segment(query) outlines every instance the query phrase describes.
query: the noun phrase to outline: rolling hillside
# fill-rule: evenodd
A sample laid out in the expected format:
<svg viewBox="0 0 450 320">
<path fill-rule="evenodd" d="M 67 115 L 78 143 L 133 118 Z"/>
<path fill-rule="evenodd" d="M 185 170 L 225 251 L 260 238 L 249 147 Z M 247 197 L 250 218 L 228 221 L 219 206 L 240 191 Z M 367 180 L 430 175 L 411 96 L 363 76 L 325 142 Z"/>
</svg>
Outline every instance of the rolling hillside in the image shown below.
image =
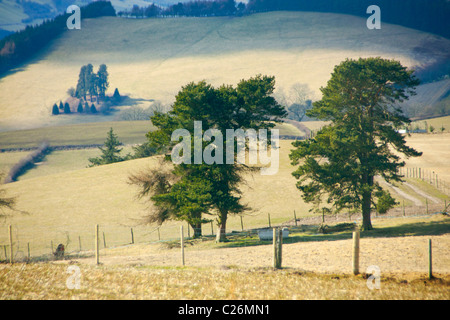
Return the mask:
<svg viewBox="0 0 450 320">
<path fill-rule="evenodd" d="M 155 99 L 170 104 L 182 86 L 192 81 L 206 80 L 214 85 L 235 84 L 240 80 L 260 73 L 276 76 L 278 89 L 289 89 L 294 83 L 306 83 L 316 96 L 320 95 L 319 88 L 326 84 L 335 65 L 347 58 L 375 56 L 397 59 L 409 67 L 424 68 L 440 59 L 443 49 L 450 51 L 450 40 L 422 32 L 385 23 L 380 31 L 366 29 L 366 19 L 337 14 L 302 12 L 272 12 L 237 18 L 222 17 L 216 18 L 132 19 L 110 17 L 83 21 L 81 30 L 67 31 L 32 61 L 0 80 L 0 131 L 79 123 L 87 121 L 114 120 L 113 116 L 94 119 L 78 115 L 51 117 L 50 113 L 53 104 L 67 97 L 66 90 L 76 85 L 79 70 L 81 66 L 91 62 L 96 69 L 101 62 L 107 64 L 110 75 L 110 92 L 119 87 L 121 94 L 129 94 L 141 107 L 146 107 Z"/>
<path fill-rule="evenodd" d="M 26 211 L 30 214 L 17 214 L 5 220 L 5 224 L 13 224 L 23 252 L 26 242 L 33 242 L 33 255 L 50 252 L 50 242 L 71 242 L 70 250 L 78 249 L 78 236 L 82 239 L 83 249 L 92 249 L 92 234 L 94 224 L 100 224 L 101 230 L 106 233 L 109 246 L 122 245 L 130 242 L 130 227 L 134 227 L 134 236 L 141 242 L 173 238 L 178 235 L 180 222 L 174 221 L 164 224 L 158 235 L 155 226 L 145 227 L 139 225 L 148 205 L 145 201 L 136 199 L 136 188 L 126 183 L 130 174 L 155 165 L 157 160 L 155 157 L 134 160 L 91 168 L 85 168 L 86 160 L 81 157 L 94 156 L 85 150 L 77 151 L 60 151 L 50 155 L 46 161 L 17 181 L 3 186 L 9 196 L 16 196 L 18 209 Z M 280 166 L 277 174 L 270 176 L 262 176 L 257 173 L 246 177 L 247 184 L 242 185 L 243 202 L 249 204 L 253 210 L 243 217 L 244 228 L 268 227 L 268 214 L 273 226 L 293 219 L 294 209 L 298 218 L 310 216 L 311 205 L 305 204 L 295 186 L 296 180 L 291 174 L 294 169 L 291 165 L 288 157 L 292 141 L 282 140 L 280 144 Z M 407 139 L 409 145 L 425 153 L 423 157 L 407 160 L 407 168 L 418 167 L 438 173 L 441 181 L 446 181 L 450 187 L 450 164 L 446 160 L 450 155 L 450 149 L 448 143 L 449 133 L 429 135 L 416 134 Z M 413 214 L 425 214 L 426 196 L 432 213 L 442 209 L 444 200 L 449 199 L 444 193 L 428 183 L 413 179 L 407 179 L 408 184 L 391 190 L 392 194 L 400 204 L 404 202 L 408 210 L 415 210 Z M 226 230 L 241 230 L 240 216 L 230 217 Z M 19 158 L 16 153 L 0 155 L 11 162 Z M 7 242 L 7 233 L 4 229 L 0 234 L 0 244 Z M 205 236 L 212 232 L 207 223 L 203 228 Z"/>
</svg>

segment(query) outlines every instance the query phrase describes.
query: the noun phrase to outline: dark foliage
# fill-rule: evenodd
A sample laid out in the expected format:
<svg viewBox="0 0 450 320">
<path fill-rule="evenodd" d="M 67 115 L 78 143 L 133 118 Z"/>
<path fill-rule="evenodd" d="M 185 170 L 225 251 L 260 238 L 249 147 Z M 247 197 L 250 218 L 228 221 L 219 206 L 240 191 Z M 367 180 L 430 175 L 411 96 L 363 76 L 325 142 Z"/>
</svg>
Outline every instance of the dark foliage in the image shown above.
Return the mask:
<svg viewBox="0 0 450 320">
<path fill-rule="evenodd" d="M 448 18 L 450 14 L 450 1 L 442 0 L 415 0 L 403 1 L 381 0 L 270 0 L 251 0 L 246 4 L 232 0 L 221 0 L 211 1 L 199 0 L 174 4 L 165 9 L 152 5 L 146 8 L 135 5 L 130 12 L 119 12 L 119 16 L 133 16 L 137 18 L 175 16 L 195 16 L 199 17 L 212 16 L 237 16 L 259 12 L 274 11 L 301 11 L 324 12 L 347 14 L 365 17 L 370 16 L 365 12 L 370 5 L 380 6 L 382 22 L 396 24 L 436 34 L 450 38 L 450 23 Z"/>
<path fill-rule="evenodd" d="M 25 29 L 12 34 L 0 40 L 0 75 L 24 62 L 52 41 L 56 37 L 67 29 L 66 22 L 70 14 L 62 14 L 57 16 L 53 19 L 45 20 L 42 24 L 34 26 L 27 26 Z M 81 8 L 81 18 L 93 18 L 103 16 L 115 16 L 115 11 L 109 1 L 95 1 Z"/>
<path fill-rule="evenodd" d="M 23 174 L 28 170 L 33 167 L 36 162 L 40 162 L 45 156 L 47 154 L 51 151 L 50 146 L 47 142 L 43 142 L 38 148 L 22 159 L 10 169 L 9 173 L 5 177 L 4 183 L 8 183 L 16 181 L 19 176 Z"/>
</svg>

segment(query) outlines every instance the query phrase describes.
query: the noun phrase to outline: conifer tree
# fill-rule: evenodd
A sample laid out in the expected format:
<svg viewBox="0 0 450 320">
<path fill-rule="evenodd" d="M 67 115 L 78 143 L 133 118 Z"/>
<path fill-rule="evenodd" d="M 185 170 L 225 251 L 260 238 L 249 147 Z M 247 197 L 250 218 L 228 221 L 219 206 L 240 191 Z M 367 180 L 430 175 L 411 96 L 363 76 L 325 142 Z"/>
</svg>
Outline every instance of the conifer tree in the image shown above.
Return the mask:
<svg viewBox="0 0 450 320">
<path fill-rule="evenodd" d="M 293 175 L 298 179 L 297 188 L 302 192 L 302 196 L 305 201 L 325 206 L 329 205 L 337 212 L 342 209 L 361 210 L 362 216 L 362 230 L 372 230 L 371 211 L 373 207 L 385 212 L 395 204 L 388 191 L 381 188 L 375 177 L 391 182 L 402 181 L 397 169 L 405 165 L 399 154 L 409 157 L 421 156 L 421 152 L 407 146 L 404 137 L 398 130 L 411 122 L 395 103 L 408 99 L 419 82 L 412 71 L 401 65 L 398 61 L 379 58 L 358 59 L 360 60 L 347 60 L 336 66 L 326 87 L 321 88 L 323 95 L 321 100 L 314 103 L 312 109 L 307 112 L 308 116 L 331 122 L 329 126 L 322 128 L 313 139 L 294 142 L 290 156 L 293 165 L 300 165 Z"/>
<path fill-rule="evenodd" d="M 59 113 L 59 109 L 56 103 L 53 105 L 52 112 L 53 115 L 58 115 Z"/>
<path fill-rule="evenodd" d="M 71 113 L 70 107 L 68 103 L 66 102 L 64 105 L 64 113 L 67 114 Z"/>
<path fill-rule="evenodd" d="M 113 132 L 113 128 L 111 128 L 107 135 L 107 138 L 105 142 L 103 147 L 98 147 L 102 153 L 100 157 L 94 158 L 89 158 L 90 166 L 91 167 L 106 164 L 124 161 L 129 158 L 129 154 L 125 157 L 121 157 L 119 153 L 123 150 L 118 146 L 122 145 L 118 139 L 118 136 Z"/>
<path fill-rule="evenodd" d="M 99 98 L 104 99 L 106 94 L 106 91 L 109 86 L 108 77 L 107 67 L 105 64 L 101 64 L 99 67 L 97 74 L 97 82 L 98 92 Z"/>
<path fill-rule="evenodd" d="M 77 109 L 78 114 L 79 113 L 83 113 L 83 105 L 80 99 Z"/>
</svg>

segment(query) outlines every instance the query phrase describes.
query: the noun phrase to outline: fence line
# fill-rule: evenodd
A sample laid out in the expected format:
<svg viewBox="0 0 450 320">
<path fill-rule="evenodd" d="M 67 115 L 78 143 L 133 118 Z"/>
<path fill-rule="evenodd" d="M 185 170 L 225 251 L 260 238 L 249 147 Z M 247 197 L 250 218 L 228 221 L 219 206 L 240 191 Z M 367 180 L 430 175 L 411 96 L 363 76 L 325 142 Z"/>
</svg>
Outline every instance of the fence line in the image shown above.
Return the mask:
<svg viewBox="0 0 450 320">
<path fill-rule="evenodd" d="M 55 248 L 60 244 L 65 245 L 65 254 L 82 257 L 95 256 L 95 230 L 83 230 L 82 234 L 71 231 L 64 231 L 52 232 L 51 228 L 40 229 L 40 234 L 46 234 L 45 238 L 31 235 L 27 237 L 24 231 L 17 225 L 12 225 L 0 233 L 0 261 L 10 262 L 15 261 L 50 260 L 54 258 Z M 179 224 L 175 225 L 149 228 L 142 226 L 135 227 L 104 225 L 100 224 L 98 233 L 103 236 L 103 241 L 99 241 L 98 250 L 142 243 L 152 243 L 172 241 L 179 241 Z M 360 213 L 344 213 L 329 215 L 297 218 L 296 213 L 292 212 L 292 219 L 278 225 L 281 226 L 295 226 L 299 224 L 308 225 L 325 223 L 354 222 L 361 219 Z M 372 213 L 372 219 L 396 217 L 412 217 L 425 216 L 446 210 L 447 201 L 441 203 L 418 207 L 399 207 L 392 209 L 386 214 L 381 215 L 376 213 Z M 212 222 L 202 225 L 202 237 L 214 236 L 214 228 L 208 228 Z M 227 230 L 230 234 L 251 231 L 244 229 L 245 216 L 240 216 L 241 228 L 234 230 Z M 194 234 L 193 228 L 184 221 L 186 240 Z M 268 214 L 266 225 L 254 229 L 269 228 L 274 224 L 270 221 L 270 214 Z"/>
<path fill-rule="evenodd" d="M 448 196 L 450 193 L 450 183 L 439 177 L 437 173 L 432 170 L 419 167 L 404 167 L 398 169 L 398 174 L 402 175 L 406 178 L 414 178 L 423 181 L 427 182 L 434 187 Z"/>
</svg>

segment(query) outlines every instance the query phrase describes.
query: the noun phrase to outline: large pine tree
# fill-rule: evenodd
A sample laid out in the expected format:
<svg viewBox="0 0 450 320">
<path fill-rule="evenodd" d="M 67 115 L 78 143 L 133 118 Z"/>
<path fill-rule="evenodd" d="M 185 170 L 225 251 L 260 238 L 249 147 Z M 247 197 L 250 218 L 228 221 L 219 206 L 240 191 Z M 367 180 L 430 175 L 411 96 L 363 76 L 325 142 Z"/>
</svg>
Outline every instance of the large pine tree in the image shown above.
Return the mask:
<svg viewBox="0 0 450 320">
<path fill-rule="evenodd" d="M 292 143 L 296 148 L 289 154 L 294 165 L 301 164 L 293 174 L 299 181 L 296 186 L 301 190 L 303 200 L 338 211 L 344 209 L 362 210 L 362 230 L 371 230 L 371 208 L 382 207 L 385 212 L 388 206 L 393 204 L 389 193 L 376 182 L 375 176 L 388 181 L 402 181 L 397 169 L 405 165 L 399 156 L 402 152 L 406 157 L 421 156 L 421 153 L 407 146 L 403 135 L 396 130 L 410 123 L 396 103 L 407 99 L 410 94 L 414 94 L 414 89 L 419 83 L 417 78 L 397 61 L 378 58 L 361 59 L 357 60 L 347 60 L 336 66 L 326 87 L 321 89 L 323 95 L 321 100 L 314 103 L 312 109 L 307 112 L 308 116 L 331 122 L 332 124 L 321 129 L 313 139 Z"/>
</svg>

